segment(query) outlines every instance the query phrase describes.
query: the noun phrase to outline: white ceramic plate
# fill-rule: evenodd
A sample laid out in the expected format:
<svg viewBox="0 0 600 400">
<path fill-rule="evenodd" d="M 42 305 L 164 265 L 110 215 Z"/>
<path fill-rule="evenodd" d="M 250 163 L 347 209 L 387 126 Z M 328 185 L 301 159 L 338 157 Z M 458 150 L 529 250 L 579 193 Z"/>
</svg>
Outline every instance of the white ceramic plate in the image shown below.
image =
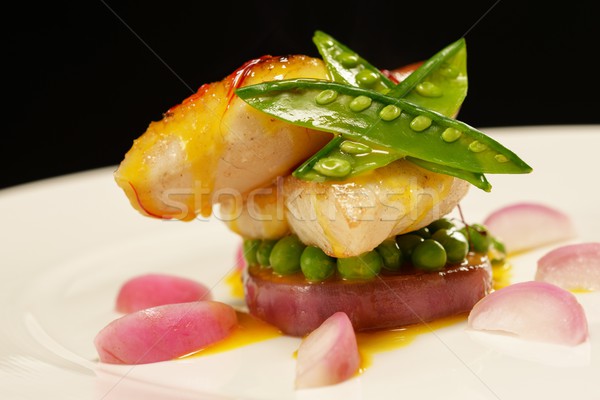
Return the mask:
<svg viewBox="0 0 600 400">
<path fill-rule="evenodd" d="M 111 311 L 119 285 L 131 276 L 148 272 L 165 272 L 191 277 L 214 287 L 216 299 L 237 304 L 222 279 L 234 265 L 234 251 L 239 239 L 216 220 L 187 223 L 159 221 L 137 215 L 113 180 L 111 167 L 9 188 L 0 193 L 0 271 L 0 398 L 5 399 L 146 399 L 190 398 L 201 399 L 379 399 L 383 398 L 506 399 L 599 399 L 600 391 L 600 293 L 576 293 L 586 312 L 590 327 L 590 342 L 574 348 L 544 345 L 493 335 L 469 334 L 463 322 L 420 335 L 410 345 L 376 355 L 371 366 L 355 378 L 338 385 L 321 389 L 293 391 L 295 361 L 292 355 L 300 343 L 298 338 L 281 337 L 205 357 L 136 366 L 113 366 L 98 364 L 93 339 L 97 331 L 119 315 Z M 484 129 L 517 153 L 535 169 L 531 175 L 488 176 L 494 187 L 490 194 L 473 188 L 461 205 L 467 220 L 475 223 L 500 206 L 523 201 L 541 202 L 561 209 L 573 217 L 580 235 L 573 242 L 600 240 L 600 196 L 597 153 L 600 148 L 600 126 L 543 126 Z M 548 247 L 513 259 L 513 282 L 532 279 L 537 259 Z"/>
</svg>

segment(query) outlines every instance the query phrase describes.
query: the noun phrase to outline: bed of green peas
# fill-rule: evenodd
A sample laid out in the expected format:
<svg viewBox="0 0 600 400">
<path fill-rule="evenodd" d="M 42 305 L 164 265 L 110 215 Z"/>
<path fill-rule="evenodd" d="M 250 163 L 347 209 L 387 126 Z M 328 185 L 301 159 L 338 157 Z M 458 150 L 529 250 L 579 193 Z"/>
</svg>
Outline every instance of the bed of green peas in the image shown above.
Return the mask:
<svg viewBox="0 0 600 400">
<path fill-rule="evenodd" d="M 287 235 L 277 240 L 271 239 L 245 239 L 243 245 L 244 256 L 248 265 L 260 265 L 266 268 L 272 268 L 274 274 L 287 275 L 302 273 L 308 282 L 321 282 L 336 276 L 348 280 L 373 279 L 383 270 L 400 273 L 404 270 L 409 271 L 413 268 L 428 272 L 439 271 L 445 268 L 447 264 L 456 264 L 464 261 L 469 252 L 487 253 L 502 256 L 504 252 L 502 243 L 490 235 L 484 225 L 474 224 L 468 226 L 458 225 L 448 218 L 442 218 L 418 230 L 387 239 L 373 250 L 354 257 L 342 258 L 331 257 L 318 247 L 304 245 L 296 235 Z"/>
<path fill-rule="evenodd" d="M 464 234 L 451 228 L 443 228 L 438 230 L 432 235 L 432 239 L 438 242 L 444 247 L 447 257 L 447 261 L 451 263 L 456 263 L 464 260 L 468 253 L 469 249 L 469 243 Z"/>
<path fill-rule="evenodd" d="M 318 247 L 314 246 L 307 246 L 303 251 L 300 258 L 300 262 L 301 270 L 307 280 L 311 282 L 318 282 L 323 281 L 331 277 L 335 273 L 336 267 L 336 258 L 329 256 L 322 250 Z"/>
<path fill-rule="evenodd" d="M 398 235 L 395 239 L 397 244 L 404 258 L 404 261 L 410 260 L 413 251 L 416 246 L 426 240 L 421 236 L 414 233 L 406 233 L 408 234 Z"/>
<path fill-rule="evenodd" d="M 269 256 L 269 263 L 275 273 L 282 275 L 289 275 L 301 271 L 301 266 L 300 262 L 301 256 L 306 246 L 294 235 L 289 235 L 278 240 L 273 247 Z"/>
<path fill-rule="evenodd" d="M 384 241 L 375 249 L 381 257 L 384 268 L 391 271 L 399 271 L 403 263 L 403 253 L 395 239 L 391 238 Z"/>
<path fill-rule="evenodd" d="M 467 238 L 472 247 L 474 252 L 486 252 L 489 248 L 491 244 L 491 237 L 488 233 L 487 229 L 483 225 L 479 224 L 472 224 L 472 225 L 463 227 L 460 230 Z"/>
<path fill-rule="evenodd" d="M 277 241 L 275 240 L 266 239 L 261 241 L 257 248 L 255 257 L 259 265 L 266 266 L 270 266 L 269 260 L 272 249 Z"/>
<path fill-rule="evenodd" d="M 439 271 L 445 267 L 447 260 L 446 249 L 438 242 L 432 239 L 425 239 L 416 246 L 412 252 L 410 260 L 415 267 L 421 270 L 428 271 Z"/>
<path fill-rule="evenodd" d="M 469 251 L 469 243 L 463 233 L 461 233 L 455 223 L 451 220 L 447 218 L 442 218 L 431 223 L 427 226 L 408 234 L 398 235 L 396 238 L 397 243 L 402 247 L 406 255 L 405 262 L 408 262 L 418 269 L 429 272 L 442 270 L 448 263 L 459 263 L 465 259 Z"/>
<path fill-rule="evenodd" d="M 383 266 L 383 261 L 381 256 L 377 251 L 373 250 L 354 257 L 340 258 L 337 259 L 337 269 L 342 278 L 350 280 L 358 280 L 371 279 L 377 276 Z"/>
<path fill-rule="evenodd" d="M 259 264 L 257 258 L 257 250 L 261 243 L 261 239 L 244 239 L 243 244 L 242 251 L 247 264 L 250 265 L 255 265 Z"/>
</svg>

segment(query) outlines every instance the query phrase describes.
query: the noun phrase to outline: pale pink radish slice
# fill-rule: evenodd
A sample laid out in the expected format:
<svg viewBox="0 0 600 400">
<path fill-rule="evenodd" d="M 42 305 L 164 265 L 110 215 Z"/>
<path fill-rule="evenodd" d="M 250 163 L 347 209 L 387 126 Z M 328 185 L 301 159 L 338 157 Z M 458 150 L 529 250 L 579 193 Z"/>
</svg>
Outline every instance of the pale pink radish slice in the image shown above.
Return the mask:
<svg viewBox="0 0 600 400">
<path fill-rule="evenodd" d="M 324 321 L 320 326 L 303 339 L 297 353 L 296 375 L 295 384 L 297 389 L 325 386 L 340 383 L 354 376 L 359 371 L 360 359 L 356 338 L 352 325 L 347 315 L 342 312 L 337 312 Z"/>
<path fill-rule="evenodd" d="M 203 348 L 225 338 L 232 333 L 237 326 L 237 315 L 233 307 L 223 303 L 212 301 L 199 301 L 197 302 L 170 304 L 146 309 L 131 313 L 113 321 L 100 331 L 95 338 L 94 342 L 101 361 L 106 363 L 119 364 L 141 364 L 171 360 Z"/>
<path fill-rule="evenodd" d="M 600 290 L 600 242 L 589 242 L 562 246 L 550 251 L 538 260 L 535 280 L 552 283 L 565 289 L 572 290 L 582 289 L 585 290 Z"/>
<path fill-rule="evenodd" d="M 468 319 L 468 326 L 472 329 L 486 331 L 493 331 L 513 334 L 524 339 L 568 345 L 576 345 L 585 341 L 588 336 L 588 326 L 584 310 L 573 294 L 555 285 L 549 283 L 533 281 L 527 281 L 510 285 L 491 293 L 479 301 L 470 312 Z"/>
<path fill-rule="evenodd" d="M 535 203 L 517 203 L 500 208 L 491 214 L 482 222 L 488 229 L 490 233 L 504 243 L 509 253 L 519 252 L 570 239 L 576 236 L 576 230 L 570 217 L 563 212 L 547 205 Z"/>
<path fill-rule="evenodd" d="M 181 277 L 164 274 L 145 274 L 130 279 L 122 285 L 119 291 L 116 302 L 116 310 L 123 313 L 128 313 L 165 304 L 182 303 L 203 300 L 212 300 L 210 289 L 201 283 L 193 280 Z"/>
</svg>

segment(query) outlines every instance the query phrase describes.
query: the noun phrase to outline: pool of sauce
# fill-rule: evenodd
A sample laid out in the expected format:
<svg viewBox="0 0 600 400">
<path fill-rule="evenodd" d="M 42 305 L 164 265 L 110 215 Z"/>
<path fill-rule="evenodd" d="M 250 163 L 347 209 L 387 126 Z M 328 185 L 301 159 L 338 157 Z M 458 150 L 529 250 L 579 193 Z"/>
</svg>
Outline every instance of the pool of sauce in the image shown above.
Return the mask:
<svg viewBox="0 0 600 400">
<path fill-rule="evenodd" d="M 431 333 L 436 330 L 466 321 L 467 314 L 442 318 L 432 322 L 410 325 L 405 327 L 356 333 L 357 342 L 361 359 L 360 373 L 371 365 L 374 354 L 395 350 L 411 344 L 418 336 Z M 236 311 L 238 319 L 238 327 L 230 336 L 216 343 L 182 357 L 186 358 L 199 357 L 234 350 L 244 346 L 283 336 L 282 332 L 277 328 L 255 317 L 244 311 Z M 238 298 L 243 298 L 242 270 L 236 268 L 226 279 L 232 295 Z"/>
<path fill-rule="evenodd" d="M 358 347 L 361 358 L 360 373 L 372 365 L 372 361 L 375 354 L 399 349 L 412 343 L 418 336 L 434 332 L 434 331 L 466 320 L 466 314 L 444 318 L 431 322 L 407 326 L 399 328 L 356 333 Z M 237 311 L 238 321 L 238 327 L 230 336 L 216 343 L 180 358 L 194 358 L 234 350 L 255 343 L 279 337 L 283 335 L 279 329 L 254 317 L 246 312 Z"/>
<path fill-rule="evenodd" d="M 435 321 L 420 324 L 416 324 L 394 329 L 382 330 L 367 332 L 360 332 L 356 333 L 357 342 L 361 359 L 361 371 L 369 367 L 372 363 L 373 357 L 375 354 L 394 350 L 411 344 L 418 336 L 431 333 L 439 329 L 453 325 L 461 322 L 466 321 L 467 315 L 462 313 L 462 315 L 452 316 L 439 319 Z"/>
<path fill-rule="evenodd" d="M 182 357 L 186 358 L 202 356 L 233 350 L 247 345 L 282 336 L 282 334 L 279 329 L 271 325 L 256 318 L 245 312 L 237 311 L 238 322 L 238 326 L 231 335 L 220 341 Z"/>
</svg>

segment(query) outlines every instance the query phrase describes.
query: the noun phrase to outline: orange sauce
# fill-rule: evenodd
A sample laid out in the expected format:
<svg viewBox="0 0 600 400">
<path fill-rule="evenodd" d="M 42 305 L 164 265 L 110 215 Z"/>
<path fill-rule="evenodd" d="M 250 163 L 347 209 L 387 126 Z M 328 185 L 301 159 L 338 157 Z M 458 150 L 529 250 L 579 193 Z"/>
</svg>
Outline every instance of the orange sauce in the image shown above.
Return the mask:
<svg viewBox="0 0 600 400">
<path fill-rule="evenodd" d="M 442 318 L 435 321 L 420 324 L 416 324 L 394 329 L 373 331 L 371 332 L 359 332 L 356 334 L 358 346 L 361 357 L 361 372 L 369 367 L 375 354 L 393 350 L 409 345 L 419 336 L 425 334 L 429 334 L 437 330 L 460 322 L 466 320 L 466 313 L 461 315 Z"/>
<path fill-rule="evenodd" d="M 183 358 L 195 357 L 213 354 L 233 350 L 248 345 L 281 336 L 282 334 L 280 330 L 273 326 L 256 318 L 245 312 L 237 311 L 238 322 L 238 326 L 231 335 L 224 339 L 211 345 L 192 353 L 182 357 Z"/>
<path fill-rule="evenodd" d="M 498 290 L 511 284 L 512 272 L 512 265 L 507 261 L 497 263 L 492 263 L 493 290 Z"/>
<path fill-rule="evenodd" d="M 416 324 L 399 328 L 356 333 L 357 344 L 361 358 L 361 363 L 359 373 L 361 373 L 369 367 L 375 354 L 394 350 L 409 345 L 420 335 L 431 333 L 438 329 L 453 325 L 466 319 L 466 313 L 461 315 L 453 316 L 440 319 L 432 322 L 420 324 Z M 297 359 L 297 351 L 295 351 L 292 356 Z"/>
<path fill-rule="evenodd" d="M 437 330 L 465 320 L 466 314 L 444 318 L 431 322 L 392 329 L 364 332 L 358 332 L 356 335 L 359 352 L 361 356 L 361 364 L 359 373 L 367 369 L 371 364 L 375 354 L 393 350 L 406 346 L 413 342 L 418 336 L 431 333 Z M 187 358 L 203 356 L 237 349 L 244 346 L 278 337 L 284 335 L 277 328 L 244 312 L 238 311 L 238 327 L 230 336 L 214 344 L 182 357 Z M 294 352 L 292 357 L 296 357 L 298 352 Z"/>
<path fill-rule="evenodd" d="M 580 294 L 591 293 L 595 291 L 590 289 L 584 288 L 570 288 L 572 289 L 567 289 L 572 293 L 576 294 Z"/>
<path fill-rule="evenodd" d="M 242 277 L 242 273 L 241 269 L 236 267 L 230 274 L 226 277 L 225 282 L 229 287 L 231 296 L 238 299 L 244 299 L 244 290 Z"/>
</svg>

